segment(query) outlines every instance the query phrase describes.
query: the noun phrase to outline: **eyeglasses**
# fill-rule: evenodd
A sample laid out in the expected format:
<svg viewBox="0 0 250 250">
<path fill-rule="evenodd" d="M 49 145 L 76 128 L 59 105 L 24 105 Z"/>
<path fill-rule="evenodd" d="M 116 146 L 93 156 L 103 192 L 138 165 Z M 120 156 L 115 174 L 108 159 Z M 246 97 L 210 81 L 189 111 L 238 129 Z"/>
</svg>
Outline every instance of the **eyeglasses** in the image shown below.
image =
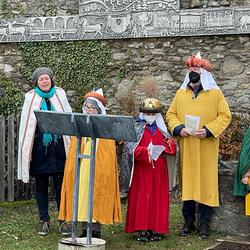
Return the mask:
<svg viewBox="0 0 250 250">
<path fill-rule="evenodd" d="M 85 110 L 94 111 L 92 110 L 96 110 L 98 109 L 94 106 L 90 105 L 86 104 L 88 105 L 83 105 L 83 107 Z"/>
</svg>

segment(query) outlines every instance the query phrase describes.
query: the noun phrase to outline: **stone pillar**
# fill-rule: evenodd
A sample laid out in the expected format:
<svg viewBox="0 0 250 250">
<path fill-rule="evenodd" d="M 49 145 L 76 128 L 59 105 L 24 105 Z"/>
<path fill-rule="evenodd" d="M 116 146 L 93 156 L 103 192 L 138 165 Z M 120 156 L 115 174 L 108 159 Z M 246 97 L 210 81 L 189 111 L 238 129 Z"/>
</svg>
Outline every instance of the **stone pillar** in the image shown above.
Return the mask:
<svg viewBox="0 0 250 250">
<path fill-rule="evenodd" d="M 233 196 L 233 191 L 234 177 L 237 165 L 237 161 L 223 162 L 222 160 L 219 165 L 219 183 L 220 203 L 220 207 L 215 209 L 215 214 L 213 217 L 211 224 L 212 229 L 231 235 L 240 236 L 247 237 L 245 236 L 250 236 L 250 219 L 245 214 L 245 197 L 237 197 Z"/>
</svg>

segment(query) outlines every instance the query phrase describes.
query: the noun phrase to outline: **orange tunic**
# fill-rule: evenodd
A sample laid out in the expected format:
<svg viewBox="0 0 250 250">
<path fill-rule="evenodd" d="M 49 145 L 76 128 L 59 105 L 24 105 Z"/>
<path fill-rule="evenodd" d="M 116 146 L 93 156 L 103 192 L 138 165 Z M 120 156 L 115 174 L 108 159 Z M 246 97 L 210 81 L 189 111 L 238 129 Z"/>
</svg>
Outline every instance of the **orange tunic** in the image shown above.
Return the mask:
<svg viewBox="0 0 250 250">
<path fill-rule="evenodd" d="M 102 224 L 109 224 L 122 222 L 120 195 L 118 179 L 118 167 L 116 155 L 115 140 L 99 139 L 97 145 L 95 166 L 94 189 L 93 219 Z M 68 156 L 66 161 L 63 184 L 62 185 L 61 199 L 59 216 L 59 220 L 72 221 L 73 213 L 73 205 L 74 183 L 76 153 L 77 141 L 75 137 L 72 137 Z M 83 154 L 84 148 L 84 144 L 82 141 L 81 151 Z"/>
</svg>

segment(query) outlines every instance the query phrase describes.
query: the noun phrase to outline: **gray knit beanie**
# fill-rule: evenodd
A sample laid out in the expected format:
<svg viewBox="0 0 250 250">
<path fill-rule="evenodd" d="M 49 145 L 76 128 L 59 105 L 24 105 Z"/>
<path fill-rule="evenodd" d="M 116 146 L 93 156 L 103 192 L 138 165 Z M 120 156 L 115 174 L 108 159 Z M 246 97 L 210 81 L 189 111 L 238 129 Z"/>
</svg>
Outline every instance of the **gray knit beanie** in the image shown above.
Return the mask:
<svg viewBox="0 0 250 250">
<path fill-rule="evenodd" d="M 53 76 L 53 71 L 49 68 L 45 67 L 41 67 L 39 68 L 38 68 L 33 72 L 32 77 L 32 82 L 33 84 L 37 84 L 37 81 L 39 77 L 40 76 L 44 74 L 45 74 L 49 75 L 52 82 L 54 85 Z"/>
</svg>

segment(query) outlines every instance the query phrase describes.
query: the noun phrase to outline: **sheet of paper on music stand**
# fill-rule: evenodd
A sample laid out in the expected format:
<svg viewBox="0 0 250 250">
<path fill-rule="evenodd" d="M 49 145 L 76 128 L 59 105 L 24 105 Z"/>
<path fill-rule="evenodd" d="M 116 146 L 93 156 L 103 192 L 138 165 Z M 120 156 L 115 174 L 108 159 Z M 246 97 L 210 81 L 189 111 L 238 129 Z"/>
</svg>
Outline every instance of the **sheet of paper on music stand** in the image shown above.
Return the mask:
<svg viewBox="0 0 250 250">
<path fill-rule="evenodd" d="M 189 115 L 185 115 L 185 126 L 187 130 L 188 130 L 190 135 L 194 135 L 197 131 L 199 128 L 200 121 L 200 117 L 196 116 Z"/>
<path fill-rule="evenodd" d="M 162 153 L 166 148 L 162 145 L 153 145 L 151 141 L 150 144 L 148 146 L 149 156 L 150 154 L 151 159 L 156 161 Z"/>
</svg>

